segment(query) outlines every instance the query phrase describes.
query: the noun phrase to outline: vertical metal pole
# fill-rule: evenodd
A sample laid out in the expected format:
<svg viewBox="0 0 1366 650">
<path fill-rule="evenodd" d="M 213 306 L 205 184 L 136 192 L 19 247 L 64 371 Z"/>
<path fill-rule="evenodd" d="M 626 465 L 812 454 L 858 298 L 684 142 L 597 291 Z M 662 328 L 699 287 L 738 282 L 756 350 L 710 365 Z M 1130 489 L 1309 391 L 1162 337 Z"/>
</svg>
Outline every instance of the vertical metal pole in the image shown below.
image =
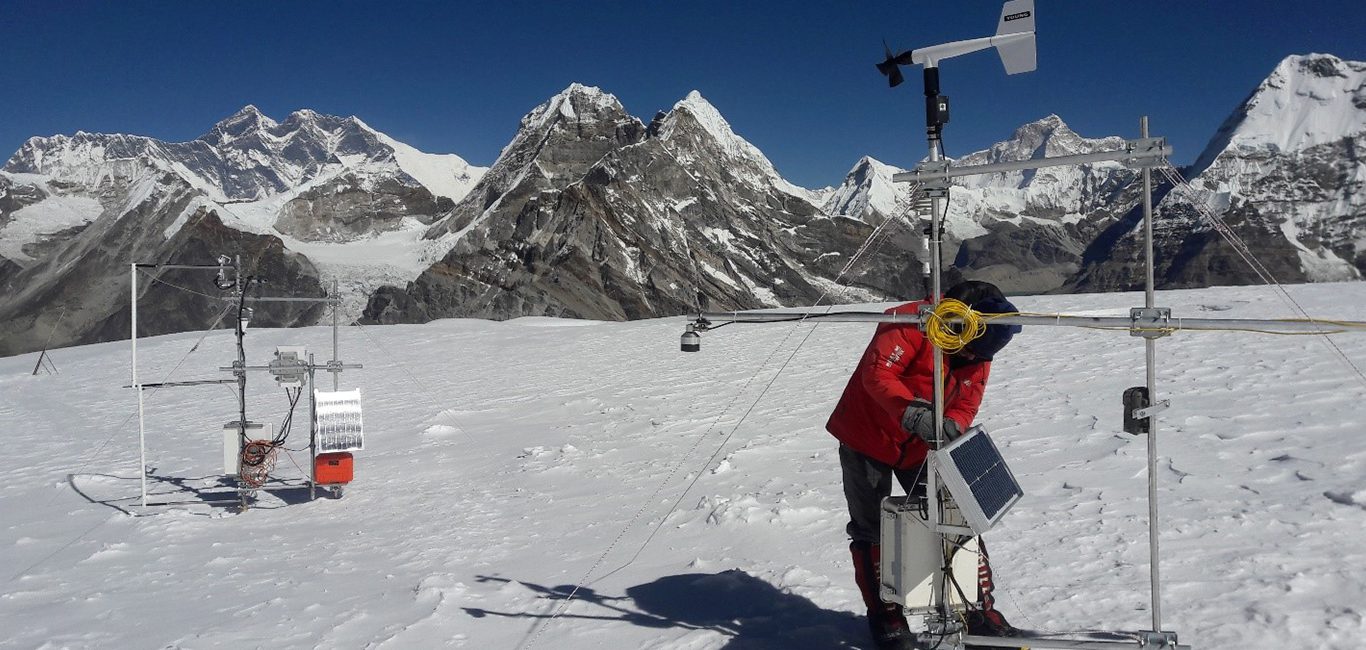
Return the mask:
<svg viewBox="0 0 1366 650">
<path fill-rule="evenodd" d="M 235 318 L 235 335 L 237 356 L 236 375 L 239 400 L 238 443 L 238 487 L 241 511 L 245 512 L 248 508 L 248 490 L 242 478 L 242 460 L 246 445 L 248 444 L 246 402 L 246 384 L 245 329 L 243 321 L 245 293 L 250 289 L 242 279 L 242 266 L 239 255 L 234 257 L 234 287 L 239 306 Z"/>
<path fill-rule="evenodd" d="M 308 389 L 310 398 L 309 403 L 309 418 L 310 434 L 309 447 L 310 453 L 309 460 L 310 464 L 309 473 L 310 480 L 309 493 L 310 501 L 316 498 L 316 483 L 317 451 L 316 447 L 317 431 L 316 402 L 314 390 L 315 372 L 313 354 L 310 352 L 308 360 Z"/>
<path fill-rule="evenodd" d="M 1151 592 L 1153 632 L 1162 632 L 1161 613 L 1157 494 L 1157 414 L 1151 414 L 1148 423 L 1147 456 Z M 1145 166 L 1142 170 L 1146 276 L 1145 295 L 1145 307 L 1150 309 L 1155 306 L 1155 283 L 1151 169 Z M 1157 403 L 1155 338 L 1145 338 L 1145 354 L 1146 384 L 1150 404 Z M 1149 137 L 1148 116 L 1143 116 L 1140 120 L 1141 138 Z"/>
<path fill-rule="evenodd" d="M 335 363 L 339 360 L 338 345 L 339 313 L 339 296 L 338 281 L 335 277 L 332 284 L 332 323 L 333 344 L 332 342 L 332 362 Z M 332 374 L 334 392 L 339 390 L 339 373 L 334 368 Z"/>
<path fill-rule="evenodd" d="M 937 306 L 940 300 L 942 267 L 940 214 L 943 200 L 940 196 L 933 196 L 931 202 L 931 237 L 930 242 L 931 304 Z M 930 111 L 929 103 L 937 100 L 939 93 L 938 68 L 926 66 L 924 70 L 924 92 L 927 103 L 927 140 L 930 161 L 940 161 L 939 145 L 941 125 Z M 942 433 L 944 412 L 944 372 L 941 352 L 936 345 L 933 351 L 933 409 L 936 443 Z M 925 462 L 926 472 L 927 504 L 934 504 L 928 510 L 931 529 L 936 530 L 943 520 L 933 456 L 929 455 Z M 932 602 L 946 620 L 948 615 L 947 583 L 941 562 L 937 562 L 932 581 Z M 947 552 L 947 541 L 941 533 L 939 539 L 940 557 L 945 557 Z"/>
<path fill-rule="evenodd" d="M 130 334 L 132 363 L 131 364 L 131 382 L 137 392 L 138 404 L 140 455 L 139 475 L 141 486 L 141 504 L 143 508 L 147 507 L 146 455 L 143 389 L 138 377 L 137 341 L 138 335 L 137 282 L 137 263 L 130 263 L 130 297 L 131 313 Z"/>
</svg>

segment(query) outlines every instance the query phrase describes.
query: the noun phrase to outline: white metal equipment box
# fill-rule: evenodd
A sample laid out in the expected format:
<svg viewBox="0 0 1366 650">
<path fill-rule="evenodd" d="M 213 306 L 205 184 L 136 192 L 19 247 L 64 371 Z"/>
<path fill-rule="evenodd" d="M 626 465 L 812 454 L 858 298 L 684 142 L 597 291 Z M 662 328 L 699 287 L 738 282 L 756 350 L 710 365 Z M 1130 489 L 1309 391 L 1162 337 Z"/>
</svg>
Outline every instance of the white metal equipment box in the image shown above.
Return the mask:
<svg viewBox="0 0 1366 650">
<path fill-rule="evenodd" d="M 225 476 L 237 476 L 239 472 L 239 467 L 242 450 L 239 438 L 239 423 L 235 421 L 224 424 L 222 431 L 223 466 Z M 246 427 L 248 440 L 274 438 L 274 427 L 273 423 L 248 422 Z"/>
<path fill-rule="evenodd" d="M 940 538 L 931 528 L 920 505 L 908 505 L 908 496 L 885 497 L 881 505 L 881 519 L 880 596 L 886 602 L 898 603 L 914 611 L 928 611 L 932 602 L 933 574 L 942 562 Z M 971 537 L 965 545 L 955 550 L 952 557 L 952 575 L 969 598 L 976 599 L 978 576 L 978 546 L 976 537 Z M 964 522 L 955 509 L 948 509 L 943 523 L 962 526 Z"/>
</svg>

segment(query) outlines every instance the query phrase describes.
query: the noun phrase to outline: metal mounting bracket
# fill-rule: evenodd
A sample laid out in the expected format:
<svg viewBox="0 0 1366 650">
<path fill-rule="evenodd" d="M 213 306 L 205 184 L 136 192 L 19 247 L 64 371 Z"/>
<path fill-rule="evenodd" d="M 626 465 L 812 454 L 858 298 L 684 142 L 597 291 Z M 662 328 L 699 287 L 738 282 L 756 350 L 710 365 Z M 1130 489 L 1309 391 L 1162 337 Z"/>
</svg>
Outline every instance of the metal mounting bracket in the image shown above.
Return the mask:
<svg viewBox="0 0 1366 650">
<path fill-rule="evenodd" d="M 1166 410 L 1170 407 L 1170 400 L 1163 400 L 1146 407 L 1133 410 L 1133 416 L 1135 419 L 1144 420 L 1156 415 Z"/>
<path fill-rule="evenodd" d="M 1016 171 L 1056 166 L 1088 164 L 1098 162 L 1115 161 L 1131 168 L 1160 167 L 1173 152 L 1164 137 L 1125 140 L 1123 147 L 1116 150 L 1064 156 L 1048 157 L 988 164 L 951 167 L 946 160 L 923 162 L 911 171 L 893 174 L 893 182 L 919 182 L 925 189 L 947 187 L 947 180 L 955 177 Z"/>
<path fill-rule="evenodd" d="M 933 161 L 922 161 L 915 169 L 917 173 L 936 175 L 935 177 L 924 182 L 919 190 L 928 198 L 946 198 L 952 183 L 949 174 L 950 161 L 945 159 Z"/>
<path fill-rule="evenodd" d="M 1175 329 L 1171 323 L 1171 308 L 1153 307 L 1151 308 L 1130 308 L 1130 332 L 1132 336 L 1154 339 L 1169 335 Z"/>
<path fill-rule="evenodd" d="M 1160 631 L 1139 631 L 1140 646 L 1140 650 L 1159 650 L 1179 648 L 1177 636 L 1176 632 Z"/>
<path fill-rule="evenodd" d="M 971 528 L 966 526 L 961 526 L 941 523 L 934 527 L 935 532 L 953 535 L 968 536 L 970 537 L 979 534 Z"/>
<path fill-rule="evenodd" d="M 1129 167 L 1138 168 L 1153 168 L 1162 166 L 1165 162 L 1167 156 L 1171 153 L 1171 149 L 1167 146 L 1165 138 L 1159 137 L 1131 139 L 1125 141 L 1125 149 L 1135 155 L 1122 159 L 1121 163 Z"/>
</svg>

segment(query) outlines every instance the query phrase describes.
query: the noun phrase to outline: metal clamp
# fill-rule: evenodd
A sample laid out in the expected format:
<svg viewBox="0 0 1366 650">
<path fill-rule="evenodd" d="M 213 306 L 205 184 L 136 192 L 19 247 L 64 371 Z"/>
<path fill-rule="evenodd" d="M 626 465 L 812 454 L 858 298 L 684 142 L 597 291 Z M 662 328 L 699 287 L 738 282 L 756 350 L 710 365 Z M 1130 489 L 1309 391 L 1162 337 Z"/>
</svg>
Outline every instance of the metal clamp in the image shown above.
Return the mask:
<svg viewBox="0 0 1366 650">
<path fill-rule="evenodd" d="M 1145 420 L 1166 410 L 1170 407 L 1170 400 L 1163 400 L 1149 406 L 1133 410 L 1133 418 L 1141 420 Z"/>
<path fill-rule="evenodd" d="M 1181 648 L 1188 648 L 1188 646 L 1179 646 L 1176 632 L 1160 631 L 1139 631 L 1140 650 L 1171 650 Z"/>
<path fill-rule="evenodd" d="M 331 373 L 339 373 L 347 369 L 363 369 L 363 364 L 352 364 L 344 363 L 339 360 L 333 360 L 322 364 L 313 364 L 314 369 Z"/>
<path fill-rule="evenodd" d="M 1132 336 L 1154 339 L 1169 335 L 1176 329 L 1171 324 L 1171 308 L 1154 307 L 1152 308 L 1130 308 L 1130 332 Z"/>
<path fill-rule="evenodd" d="M 1131 139 L 1125 141 L 1125 150 L 1134 155 L 1122 159 L 1121 163 L 1129 167 L 1140 168 L 1150 168 L 1159 167 L 1165 164 L 1167 157 L 1172 153 L 1172 149 L 1166 142 L 1165 138 L 1159 137 Z"/>
<path fill-rule="evenodd" d="M 946 198 L 951 184 L 951 179 L 947 174 L 950 167 L 950 161 L 945 159 L 936 161 L 924 161 L 917 165 L 914 172 L 924 174 L 937 174 L 942 175 L 923 182 L 920 189 L 924 196 L 931 198 Z"/>
</svg>

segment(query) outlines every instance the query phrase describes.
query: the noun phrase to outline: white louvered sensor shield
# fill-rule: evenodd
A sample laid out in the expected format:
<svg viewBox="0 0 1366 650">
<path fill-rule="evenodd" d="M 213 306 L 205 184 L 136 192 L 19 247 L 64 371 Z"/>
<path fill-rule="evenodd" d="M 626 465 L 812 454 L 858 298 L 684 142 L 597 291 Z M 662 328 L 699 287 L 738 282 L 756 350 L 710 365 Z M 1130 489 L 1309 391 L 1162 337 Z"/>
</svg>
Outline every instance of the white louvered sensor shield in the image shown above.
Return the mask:
<svg viewBox="0 0 1366 650">
<path fill-rule="evenodd" d="M 363 450 L 363 427 L 360 389 L 348 391 L 337 391 L 331 392 L 315 391 L 317 438 L 317 453 Z"/>
</svg>

